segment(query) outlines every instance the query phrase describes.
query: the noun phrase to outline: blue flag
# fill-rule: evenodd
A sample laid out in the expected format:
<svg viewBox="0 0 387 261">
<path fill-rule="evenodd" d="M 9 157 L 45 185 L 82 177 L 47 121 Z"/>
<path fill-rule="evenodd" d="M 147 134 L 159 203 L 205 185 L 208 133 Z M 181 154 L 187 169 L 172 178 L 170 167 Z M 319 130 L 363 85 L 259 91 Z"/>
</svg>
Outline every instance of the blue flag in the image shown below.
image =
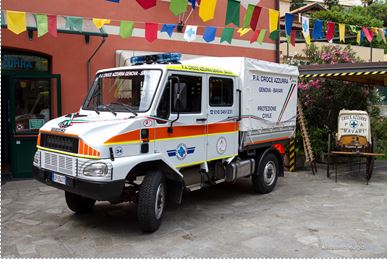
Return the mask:
<svg viewBox="0 0 387 261">
<path fill-rule="evenodd" d="M 211 42 L 215 40 L 216 31 L 216 27 L 211 26 L 207 26 L 209 27 L 206 27 L 203 35 L 203 39 L 207 42 Z"/>
<path fill-rule="evenodd" d="M 286 13 L 285 16 L 285 28 L 286 36 L 290 36 L 291 34 L 294 17 L 294 14 Z"/>
<path fill-rule="evenodd" d="M 365 36 L 363 30 L 361 30 L 360 39 L 360 45 L 364 42 L 364 38 Z"/>
<path fill-rule="evenodd" d="M 177 25 L 175 24 L 164 24 L 160 32 L 165 32 L 170 36 L 168 37 L 172 37 L 173 32 Z"/>
<path fill-rule="evenodd" d="M 313 32 L 312 33 L 312 37 L 315 39 L 319 39 L 323 38 L 322 32 L 323 22 L 322 20 L 316 19 L 314 22 Z"/>
<path fill-rule="evenodd" d="M 196 0 L 189 0 L 189 1 L 191 4 L 193 9 L 195 9 L 196 5 Z"/>
<path fill-rule="evenodd" d="M 119 0 L 108 0 L 106 1 L 116 2 L 114 3 L 119 3 L 121 1 Z"/>
</svg>

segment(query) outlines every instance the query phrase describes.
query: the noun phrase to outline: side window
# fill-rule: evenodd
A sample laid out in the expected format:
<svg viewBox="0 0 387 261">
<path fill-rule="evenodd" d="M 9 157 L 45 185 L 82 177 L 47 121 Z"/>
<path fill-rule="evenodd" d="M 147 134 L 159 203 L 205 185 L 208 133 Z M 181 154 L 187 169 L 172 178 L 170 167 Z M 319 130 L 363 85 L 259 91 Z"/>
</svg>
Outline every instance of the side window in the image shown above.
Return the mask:
<svg viewBox="0 0 387 261">
<path fill-rule="evenodd" d="M 170 86 L 169 81 L 168 81 L 164 89 L 164 91 L 160 100 L 160 102 L 157 109 L 157 117 L 163 119 L 167 119 L 169 118 L 170 110 Z"/>
<path fill-rule="evenodd" d="M 178 105 L 180 113 L 201 113 L 202 87 L 202 77 L 197 76 L 179 75 L 171 75 L 176 76 L 180 79 L 180 86 L 177 79 L 173 79 L 173 87 L 172 112 L 177 114 Z M 177 103 L 177 95 L 179 87 L 180 87 L 180 104 Z"/>
<path fill-rule="evenodd" d="M 217 107 L 228 107 L 233 105 L 233 79 L 228 78 L 214 77 L 210 77 L 209 82 L 209 102 L 210 106 Z"/>
</svg>

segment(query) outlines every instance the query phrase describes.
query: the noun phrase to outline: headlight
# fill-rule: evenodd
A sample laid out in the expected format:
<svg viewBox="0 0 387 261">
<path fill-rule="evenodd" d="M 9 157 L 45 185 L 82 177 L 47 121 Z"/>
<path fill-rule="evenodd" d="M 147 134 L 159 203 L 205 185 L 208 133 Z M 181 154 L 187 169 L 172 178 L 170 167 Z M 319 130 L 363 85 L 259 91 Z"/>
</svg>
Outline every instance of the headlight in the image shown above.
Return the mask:
<svg viewBox="0 0 387 261">
<path fill-rule="evenodd" d="M 109 177 L 110 179 L 111 175 L 110 173 L 109 167 L 108 165 L 102 162 L 98 162 L 96 163 L 92 163 L 86 166 L 83 170 L 83 174 L 84 176 L 95 177 Z"/>
<path fill-rule="evenodd" d="M 41 158 L 41 154 L 40 151 L 36 151 L 35 156 L 34 154 L 33 165 L 39 167 L 40 167 Z"/>
</svg>

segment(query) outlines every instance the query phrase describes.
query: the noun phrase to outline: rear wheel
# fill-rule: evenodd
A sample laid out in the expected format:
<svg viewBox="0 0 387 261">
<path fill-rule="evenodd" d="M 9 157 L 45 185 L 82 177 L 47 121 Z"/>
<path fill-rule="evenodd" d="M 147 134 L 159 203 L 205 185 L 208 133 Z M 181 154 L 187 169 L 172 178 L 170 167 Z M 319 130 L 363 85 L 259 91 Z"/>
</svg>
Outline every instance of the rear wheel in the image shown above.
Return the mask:
<svg viewBox="0 0 387 261">
<path fill-rule="evenodd" d="M 166 199 L 166 188 L 165 179 L 163 173 L 159 171 L 153 170 L 147 172 L 145 176 L 141 185 L 138 197 L 137 214 L 139 224 L 142 230 L 149 233 L 156 231 L 160 227 L 162 219 L 162 215 L 164 210 Z"/>
<path fill-rule="evenodd" d="M 65 196 L 66 202 L 69 208 L 69 209 L 78 214 L 86 213 L 91 212 L 94 206 L 96 201 L 92 199 L 84 197 L 81 196 L 67 191 L 65 191 Z"/>
<path fill-rule="evenodd" d="M 276 184 L 278 178 L 279 170 L 279 166 L 278 161 L 276 157 L 273 153 L 268 153 L 263 157 L 261 164 L 257 168 L 256 173 L 252 177 L 252 181 L 254 190 L 258 193 L 264 194 L 269 193 L 273 190 Z M 259 160 L 256 161 L 259 162 Z"/>
</svg>

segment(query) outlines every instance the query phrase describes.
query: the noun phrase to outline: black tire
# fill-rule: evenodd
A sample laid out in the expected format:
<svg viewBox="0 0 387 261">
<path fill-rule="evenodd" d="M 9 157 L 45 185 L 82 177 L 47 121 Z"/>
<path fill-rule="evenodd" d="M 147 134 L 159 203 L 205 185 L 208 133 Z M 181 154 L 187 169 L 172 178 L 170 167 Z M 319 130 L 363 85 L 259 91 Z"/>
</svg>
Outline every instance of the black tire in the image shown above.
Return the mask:
<svg viewBox="0 0 387 261">
<path fill-rule="evenodd" d="M 65 191 L 65 197 L 67 205 L 69 209 L 78 214 L 88 213 L 91 212 L 94 206 L 96 201 L 92 199 L 84 197 L 81 196 L 67 191 Z"/>
<path fill-rule="evenodd" d="M 137 215 L 138 221 L 141 228 L 143 232 L 150 233 L 156 231 L 160 227 L 162 219 L 162 215 L 164 210 L 166 199 L 166 187 L 164 175 L 161 171 L 153 170 L 147 172 L 140 187 L 138 196 Z"/>
<path fill-rule="evenodd" d="M 262 194 L 266 194 L 271 192 L 275 187 L 280 169 L 279 168 L 279 164 L 277 158 L 274 154 L 270 152 L 264 156 L 260 165 L 256 168 L 256 172 L 252 176 L 252 181 L 253 187 L 255 192 Z M 257 164 L 259 163 L 259 159 L 257 159 Z"/>
</svg>

